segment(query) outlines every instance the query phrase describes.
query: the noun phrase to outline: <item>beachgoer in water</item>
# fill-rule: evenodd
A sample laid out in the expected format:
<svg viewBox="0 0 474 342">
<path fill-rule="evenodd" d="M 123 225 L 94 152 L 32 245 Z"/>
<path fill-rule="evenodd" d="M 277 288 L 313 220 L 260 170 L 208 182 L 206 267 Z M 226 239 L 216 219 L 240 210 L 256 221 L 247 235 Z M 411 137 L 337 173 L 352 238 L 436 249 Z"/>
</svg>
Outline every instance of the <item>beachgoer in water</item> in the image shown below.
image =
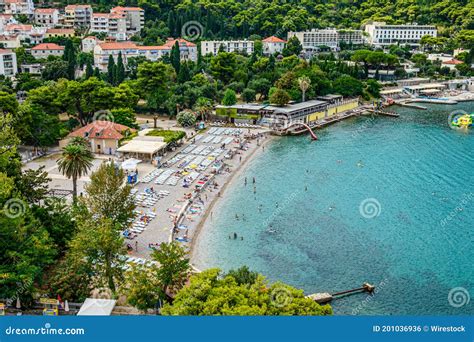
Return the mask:
<svg viewBox="0 0 474 342">
<path fill-rule="evenodd" d="M 234 239 L 237 239 L 237 233 L 234 232 Z"/>
<path fill-rule="evenodd" d="M 245 177 L 244 184 L 247 185 L 247 177 Z"/>
<path fill-rule="evenodd" d="M 253 184 L 257 183 L 256 182 L 256 178 L 254 176 L 253 178 Z"/>
</svg>

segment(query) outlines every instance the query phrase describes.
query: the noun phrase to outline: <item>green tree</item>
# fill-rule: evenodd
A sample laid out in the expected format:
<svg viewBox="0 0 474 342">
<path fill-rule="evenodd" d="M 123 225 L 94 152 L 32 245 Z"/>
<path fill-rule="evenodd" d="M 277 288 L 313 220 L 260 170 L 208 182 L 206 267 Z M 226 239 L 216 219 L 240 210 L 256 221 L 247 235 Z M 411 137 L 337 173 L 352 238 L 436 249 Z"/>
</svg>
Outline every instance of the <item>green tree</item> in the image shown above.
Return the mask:
<svg viewBox="0 0 474 342">
<path fill-rule="evenodd" d="M 255 101 L 256 95 L 256 91 L 250 88 L 245 88 L 242 93 L 242 100 L 248 103 L 251 102 Z"/>
<path fill-rule="evenodd" d="M 346 96 L 354 96 L 361 95 L 363 91 L 363 83 L 358 80 L 350 76 L 344 75 L 337 78 L 333 83 L 333 91 L 341 95 Z"/>
<path fill-rule="evenodd" d="M 211 63 L 210 67 L 211 73 L 225 84 L 228 84 L 232 79 L 237 65 L 236 54 L 234 53 L 223 52 L 219 52 L 216 56 L 211 59 Z"/>
<path fill-rule="evenodd" d="M 270 97 L 270 102 L 278 106 L 283 106 L 287 104 L 291 99 L 288 93 L 284 90 L 283 89 L 277 88 Z"/>
<path fill-rule="evenodd" d="M 125 69 L 121 52 L 120 51 L 117 59 L 117 63 L 114 71 L 115 71 L 114 79 L 115 85 L 121 84 L 125 79 Z"/>
<path fill-rule="evenodd" d="M 165 64 L 162 62 L 145 62 L 138 65 L 137 78 L 137 84 L 144 98 L 146 99 L 148 108 L 156 110 L 163 108 L 166 100 L 169 96 L 172 81 L 174 80 L 175 76 L 174 70 L 170 66 Z"/>
<path fill-rule="evenodd" d="M 116 72 L 116 67 L 114 59 L 112 55 L 109 55 L 108 63 L 107 68 L 107 83 L 108 81 L 111 85 L 115 85 L 116 84 L 115 80 Z"/>
<path fill-rule="evenodd" d="M 172 304 L 166 304 L 162 310 L 162 315 L 306 315 L 332 315 L 332 308 L 328 305 L 322 306 L 304 296 L 303 291 L 282 283 L 268 284 L 264 277 L 259 275 L 257 279 L 249 278 L 254 283 L 238 282 L 231 273 L 222 277 L 219 269 L 210 269 L 191 277 L 188 285 L 181 289 L 176 296 Z"/>
<path fill-rule="evenodd" d="M 67 62 L 67 71 L 68 79 L 73 80 L 75 79 L 75 73 L 77 62 L 75 50 L 73 43 L 71 39 L 68 39 L 66 42 L 64 51 L 63 56 L 63 60 Z"/>
<path fill-rule="evenodd" d="M 183 287 L 191 271 L 189 260 L 186 250 L 176 242 L 172 242 L 170 243 L 161 243 L 158 249 L 154 250 L 151 257 L 155 261 L 160 265 L 156 270 L 156 278 L 160 285 L 162 292 L 166 294 L 175 293 Z"/>
<path fill-rule="evenodd" d="M 144 311 L 151 308 L 155 308 L 160 299 L 165 298 L 165 296 L 156 277 L 158 266 L 154 265 L 149 266 L 135 265 L 127 272 L 126 277 L 125 285 L 123 288 L 123 293 L 127 298 L 127 302 L 138 309 Z"/>
<path fill-rule="evenodd" d="M 84 146 L 72 144 L 67 144 L 63 149 L 61 157 L 57 160 L 58 167 L 60 172 L 68 178 L 72 179 L 73 187 L 73 200 L 75 203 L 77 196 L 77 179 L 87 174 L 92 166 L 92 161 L 94 158 L 91 152 L 88 148 L 84 148 Z"/>
<path fill-rule="evenodd" d="M 195 125 L 196 121 L 196 116 L 191 111 L 185 110 L 186 111 L 182 111 L 177 114 L 176 119 L 179 125 L 181 125 L 183 127 L 191 127 Z"/>
<path fill-rule="evenodd" d="M 305 100 L 305 96 L 306 92 L 309 88 L 311 85 L 311 81 L 309 77 L 305 76 L 302 76 L 297 79 L 297 81 L 302 93 L 302 99 L 303 103 Z"/>
<path fill-rule="evenodd" d="M 100 288 L 106 286 L 114 293 L 116 292 L 116 281 L 123 281 L 123 270 L 125 249 L 123 243 L 123 239 L 120 232 L 120 227 L 114 225 L 113 220 L 106 218 L 97 219 L 87 215 L 77 218 L 78 228 L 77 233 L 70 243 L 70 256 L 73 269 L 85 267 L 86 272 L 92 275 L 91 280 L 94 286 Z"/>
<path fill-rule="evenodd" d="M 175 70 L 175 71 L 178 76 L 180 69 L 181 64 L 180 61 L 180 48 L 179 43 L 180 42 L 176 41 L 172 48 L 170 56 L 171 62 L 171 64 Z"/>
<path fill-rule="evenodd" d="M 117 108 L 111 110 L 111 115 L 113 118 L 115 123 L 121 124 L 132 128 L 138 128 L 138 126 L 136 123 L 136 116 L 134 110 L 130 108 Z"/>
<path fill-rule="evenodd" d="M 224 94 L 223 101 L 222 99 L 222 104 L 226 106 L 231 106 L 237 103 L 237 99 L 235 91 L 229 88 L 227 88 Z"/>
<path fill-rule="evenodd" d="M 86 65 L 86 67 L 85 78 L 87 79 L 93 76 L 94 76 L 94 70 L 91 62 L 89 60 Z"/>
<path fill-rule="evenodd" d="M 128 224 L 128 220 L 134 217 L 135 204 L 131 194 L 131 186 L 125 183 L 125 174 L 124 170 L 120 168 L 112 162 L 103 162 L 95 172 L 91 174 L 89 183 L 85 185 L 85 191 L 87 195 L 82 199 L 93 216 L 103 220 L 107 219 L 111 221 L 113 225 L 124 229 Z"/>
<path fill-rule="evenodd" d="M 285 47 L 282 52 L 283 56 L 287 57 L 293 55 L 297 56 L 302 52 L 303 48 L 300 41 L 299 40 L 296 36 L 292 36 L 288 41 Z"/>
</svg>

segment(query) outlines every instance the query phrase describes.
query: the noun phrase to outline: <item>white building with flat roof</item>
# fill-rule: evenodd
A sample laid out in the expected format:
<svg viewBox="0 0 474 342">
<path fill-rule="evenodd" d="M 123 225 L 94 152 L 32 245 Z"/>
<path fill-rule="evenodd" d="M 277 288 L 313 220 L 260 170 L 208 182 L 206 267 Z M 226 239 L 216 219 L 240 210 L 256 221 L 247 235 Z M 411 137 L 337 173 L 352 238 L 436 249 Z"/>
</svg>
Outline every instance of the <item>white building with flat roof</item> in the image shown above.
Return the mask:
<svg viewBox="0 0 474 342">
<path fill-rule="evenodd" d="M 129 35 L 133 35 L 139 33 L 143 29 L 145 20 L 144 17 L 145 12 L 142 8 L 138 7 L 126 7 L 119 6 L 112 8 L 110 12 L 113 14 L 125 16 L 126 20 L 126 30 Z"/>
<path fill-rule="evenodd" d="M 115 13 L 93 13 L 91 21 L 91 25 L 90 32 L 101 33 L 105 33 L 109 37 L 114 38 L 119 41 L 127 40 L 127 22 L 125 14 Z"/>
<path fill-rule="evenodd" d="M 341 43 L 356 45 L 361 45 L 367 42 L 366 36 L 362 30 L 337 30 L 333 28 L 328 28 L 326 29 L 313 29 L 308 31 L 294 32 L 288 32 L 288 40 L 292 37 L 296 36 L 301 43 L 304 51 L 309 53 L 321 50 L 321 48 L 326 47 L 330 48 L 333 51 L 338 51 Z"/>
<path fill-rule="evenodd" d="M 2 75 L 7 77 L 11 77 L 15 75 L 18 71 L 16 55 L 12 50 L 2 49 L 0 49 L 0 75 Z"/>
<path fill-rule="evenodd" d="M 64 26 L 66 28 L 73 28 L 75 29 L 88 28 L 90 27 L 93 11 L 91 5 L 69 5 L 65 7 Z"/>
<path fill-rule="evenodd" d="M 221 49 L 226 52 L 231 52 L 252 54 L 254 50 L 254 42 L 247 40 L 223 40 L 219 41 L 201 41 L 201 54 L 203 56 L 208 54 L 217 55 Z"/>
<path fill-rule="evenodd" d="M 373 22 L 365 26 L 365 31 L 369 36 L 369 43 L 377 47 L 387 47 L 385 46 L 400 44 L 400 45 L 419 46 L 421 38 L 424 36 L 428 36 L 437 37 L 437 30 L 435 26 L 431 25 L 419 25 L 415 24 L 395 25 L 388 25 L 384 22 Z"/>
</svg>

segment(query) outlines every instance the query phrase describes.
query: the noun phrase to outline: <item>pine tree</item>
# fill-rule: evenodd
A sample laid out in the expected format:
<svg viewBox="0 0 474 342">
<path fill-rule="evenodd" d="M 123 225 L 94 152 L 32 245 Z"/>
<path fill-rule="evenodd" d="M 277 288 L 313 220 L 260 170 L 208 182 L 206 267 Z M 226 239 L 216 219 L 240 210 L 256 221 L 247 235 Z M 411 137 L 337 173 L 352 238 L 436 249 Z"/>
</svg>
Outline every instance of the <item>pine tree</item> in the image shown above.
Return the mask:
<svg viewBox="0 0 474 342">
<path fill-rule="evenodd" d="M 179 43 L 177 40 L 171 50 L 171 63 L 174 68 L 176 72 L 176 74 L 179 74 L 180 64 L 180 54 Z"/>
<path fill-rule="evenodd" d="M 117 85 L 123 82 L 125 78 L 125 68 L 123 62 L 122 54 L 120 51 L 118 56 L 117 63 L 117 64 L 115 68 L 115 78 L 114 76 L 115 85 Z"/>
<path fill-rule="evenodd" d="M 101 73 L 99 68 L 97 66 L 94 70 L 94 72 L 93 76 L 99 79 L 101 79 Z"/>
<path fill-rule="evenodd" d="M 179 71 L 178 77 L 178 81 L 179 83 L 183 83 L 186 82 L 190 80 L 190 71 L 187 63 L 185 62 L 181 64 Z"/>
<path fill-rule="evenodd" d="M 75 50 L 73 45 L 72 40 L 68 39 L 66 42 L 63 57 L 64 60 L 68 62 L 68 66 L 67 71 L 69 80 L 73 80 L 75 77 L 75 71 L 77 62 L 76 57 Z"/>
<path fill-rule="evenodd" d="M 116 67 L 115 62 L 112 55 L 109 55 L 107 70 L 107 80 L 110 84 L 114 85 L 115 83 L 115 69 Z"/>
<path fill-rule="evenodd" d="M 88 61 L 86 66 L 86 70 L 85 75 L 86 79 L 87 79 L 93 76 L 94 72 L 94 70 L 90 61 Z"/>
</svg>

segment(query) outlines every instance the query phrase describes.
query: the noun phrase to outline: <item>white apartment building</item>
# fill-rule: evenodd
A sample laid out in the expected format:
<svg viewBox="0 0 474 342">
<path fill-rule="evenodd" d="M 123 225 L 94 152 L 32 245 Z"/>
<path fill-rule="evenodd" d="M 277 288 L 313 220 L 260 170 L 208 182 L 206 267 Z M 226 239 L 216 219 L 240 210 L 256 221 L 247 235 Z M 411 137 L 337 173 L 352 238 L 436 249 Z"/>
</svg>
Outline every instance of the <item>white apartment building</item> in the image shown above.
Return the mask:
<svg viewBox="0 0 474 342">
<path fill-rule="evenodd" d="M 0 44 L 6 49 L 15 49 L 21 47 L 21 43 L 20 36 L 18 35 L 0 35 Z"/>
<path fill-rule="evenodd" d="M 0 75 L 11 77 L 15 75 L 18 71 L 16 55 L 13 51 L 5 49 L 0 49 Z"/>
<path fill-rule="evenodd" d="M 82 45 L 81 48 L 82 52 L 88 53 L 93 52 L 96 45 L 100 43 L 102 43 L 103 42 L 96 37 L 92 36 L 89 36 L 82 39 L 81 44 Z"/>
<path fill-rule="evenodd" d="M 9 24 L 4 27 L 3 33 L 8 36 L 18 36 L 21 42 L 28 42 L 32 44 L 37 44 L 42 42 L 44 38 L 47 29 L 46 27 L 34 26 L 27 24 Z"/>
<path fill-rule="evenodd" d="M 267 55 L 272 55 L 276 53 L 281 53 L 286 45 L 286 41 L 277 37 L 273 36 L 266 38 L 262 40 L 263 48 L 263 53 Z"/>
<path fill-rule="evenodd" d="M 92 15 L 91 26 L 90 32 L 102 33 L 106 33 L 108 37 L 112 37 L 119 41 L 123 40 L 127 40 L 127 24 L 126 15 L 118 13 L 95 13 Z"/>
<path fill-rule="evenodd" d="M 54 43 L 44 43 L 36 46 L 31 49 L 31 52 L 32 56 L 39 59 L 46 58 L 49 56 L 62 56 L 64 53 L 64 47 L 58 45 Z"/>
<path fill-rule="evenodd" d="M 77 29 L 90 27 L 92 16 L 93 11 L 90 5 L 69 5 L 65 7 L 64 27 Z"/>
<path fill-rule="evenodd" d="M 422 37 L 428 35 L 433 37 L 437 37 L 437 30 L 435 26 L 429 25 L 419 25 L 415 24 L 399 25 L 388 25 L 384 22 L 374 22 L 365 26 L 365 30 L 369 36 L 369 42 L 376 47 L 383 47 L 395 44 L 414 46 L 419 46 L 419 43 Z"/>
<path fill-rule="evenodd" d="M 166 54 L 170 54 L 172 48 L 177 40 L 179 44 L 181 60 L 186 60 L 197 61 L 197 48 L 195 44 L 182 39 L 171 39 L 170 37 L 164 45 L 160 46 L 140 46 L 130 41 L 118 42 L 106 42 L 96 44 L 93 50 L 94 54 L 94 65 L 102 71 L 107 70 L 109 56 L 112 56 L 116 63 L 120 52 L 121 53 L 123 62 L 126 66 L 129 58 L 134 57 L 142 56 L 151 61 L 156 61 Z"/>
<path fill-rule="evenodd" d="M 17 20 L 15 19 L 13 15 L 9 14 L 0 14 L 0 32 L 3 32 L 5 29 L 6 25 L 13 24 L 18 24 Z"/>
<path fill-rule="evenodd" d="M 335 52 L 338 48 L 338 32 L 334 29 L 313 29 L 309 31 L 295 32 L 288 32 L 288 40 L 293 37 L 296 36 L 301 43 L 304 51 L 308 53 L 309 52 L 318 51 L 322 47 L 328 47 Z"/>
<path fill-rule="evenodd" d="M 365 33 L 359 30 L 337 30 L 333 28 L 326 29 L 313 29 L 309 31 L 295 32 L 288 32 L 288 40 L 295 35 L 301 43 L 305 52 L 310 53 L 318 51 L 323 47 L 328 47 L 333 51 L 338 51 L 342 41 L 347 44 L 360 45 L 366 43 Z"/>
<path fill-rule="evenodd" d="M 144 20 L 145 22 L 144 15 L 145 13 L 143 9 L 138 7 L 124 7 L 118 6 L 113 8 L 112 8 L 110 12 L 117 15 L 124 15 L 126 19 L 126 30 L 129 35 L 133 35 L 139 33 L 143 29 L 144 25 Z"/>
<path fill-rule="evenodd" d="M 231 40 L 227 41 L 201 41 L 201 55 L 206 55 L 208 54 L 217 55 L 221 49 L 226 52 L 231 52 L 252 54 L 254 50 L 254 42 L 247 40 Z"/>
<path fill-rule="evenodd" d="M 20 14 L 25 14 L 31 17 L 34 13 L 34 5 L 33 0 L 4 0 L 4 13 L 7 14 L 17 15 Z"/>
<path fill-rule="evenodd" d="M 59 23 L 59 18 L 60 14 L 58 9 L 52 8 L 37 8 L 34 12 L 34 21 L 36 25 L 38 25 L 52 28 L 58 25 Z"/>
</svg>

